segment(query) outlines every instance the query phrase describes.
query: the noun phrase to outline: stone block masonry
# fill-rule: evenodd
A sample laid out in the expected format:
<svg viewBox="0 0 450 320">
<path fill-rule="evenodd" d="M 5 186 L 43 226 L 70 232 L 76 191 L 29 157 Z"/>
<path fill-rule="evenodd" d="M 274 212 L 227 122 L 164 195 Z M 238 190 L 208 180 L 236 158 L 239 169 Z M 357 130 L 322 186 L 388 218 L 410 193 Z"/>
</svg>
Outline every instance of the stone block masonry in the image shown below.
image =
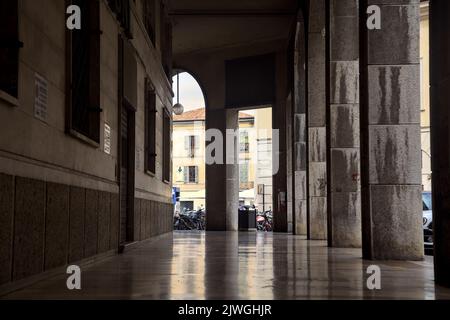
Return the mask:
<svg viewBox="0 0 450 320">
<path fill-rule="evenodd" d="M 118 252 L 119 244 L 119 194 L 19 177 L 0 173 L 0 286 L 31 277 L 56 268 L 78 263 L 85 259 L 94 257 L 101 254 Z M 135 199 L 139 206 L 135 206 L 134 229 L 134 241 L 145 240 L 172 231 L 173 207 L 171 203 L 164 203 L 142 199 Z"/>
</svg>

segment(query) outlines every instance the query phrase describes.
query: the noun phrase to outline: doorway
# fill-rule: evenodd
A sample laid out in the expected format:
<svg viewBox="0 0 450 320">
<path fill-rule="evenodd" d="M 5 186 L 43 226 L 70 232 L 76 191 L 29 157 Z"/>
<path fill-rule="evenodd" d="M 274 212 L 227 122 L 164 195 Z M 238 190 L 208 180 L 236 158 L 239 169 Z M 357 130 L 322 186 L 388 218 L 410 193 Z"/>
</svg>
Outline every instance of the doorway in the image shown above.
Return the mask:
<svg viewBox="0 0 450 320">
<path fill-rule="evenodd" d="M 137 100 L 136 82 L 137 76 L 137 70 L 133 50 L 129 42 L 119 35 L 119 53 L 118 57 L 119 73 L 119 84 L 118 88 L 119 100 L 119 140 L 119 182 L 120 196 L 119 247 L 121 252 L 126 244 L 134 241 L 134 213 L 135 169 L 135 119 Z"/>
<path fill-rule="evenodd" d="M 133 222 L 134 192 L 134 151 L 135 139 L 134 135 L 135 125 L 135 112 L 126 102 L 122 105 L 121 112 L 121 146 L 120 150 L 121 154 L 120 169 L 120 245 L 123 245 L 132 241 L 133 241 Z"/>
</svg>

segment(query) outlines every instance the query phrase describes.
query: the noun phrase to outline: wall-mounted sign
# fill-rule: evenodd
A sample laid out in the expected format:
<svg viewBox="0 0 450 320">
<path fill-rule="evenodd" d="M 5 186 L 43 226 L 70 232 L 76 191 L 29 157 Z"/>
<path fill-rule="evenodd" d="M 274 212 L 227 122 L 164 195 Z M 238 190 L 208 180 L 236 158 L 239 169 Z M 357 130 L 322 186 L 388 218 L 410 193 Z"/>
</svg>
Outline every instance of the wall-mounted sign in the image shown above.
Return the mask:
<svg viewBox="0 0 450 320">
<path fill-rule="evenodd" d="M 45 122 L 47 119 L 48 97 L 48 81 L 43 77 L 35 72 L 35 95 L 34 112 L 34 116 L 38 119 Z"/>
<path fill-rule="evenodd" d="M 257 191 L 258 191 L 258 195 L 264 195 L 265 193 L 265 185 L 263 184 L 258 184 Z"/>
<path fill-rule="evenodd" d="M 143 153 L 143 149 L 139 147 L 136 147 L 135 160 L 135 169 L 139 171 L 141 170 L 142 164 L 141 160 L 141 156 Z"/>
<path fill-rule="evenodd" d="M 105 122 L 104 127 L 104 152 L 109 155 L 111 154 L 111 127 L 107 124 Z"/>
</svg>

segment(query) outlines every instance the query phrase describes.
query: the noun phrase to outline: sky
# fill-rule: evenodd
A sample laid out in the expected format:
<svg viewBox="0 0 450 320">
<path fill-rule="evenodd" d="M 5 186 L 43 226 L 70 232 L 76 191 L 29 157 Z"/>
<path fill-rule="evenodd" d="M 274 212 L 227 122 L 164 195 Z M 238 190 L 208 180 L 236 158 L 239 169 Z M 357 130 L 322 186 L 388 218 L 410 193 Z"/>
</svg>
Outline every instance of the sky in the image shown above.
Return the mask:
<svg viewBox="0 0 450 320">
<path fill-rule="evenodd" d="M 184 112 L 188 111 L 201 108 L 205 108 L 205 103 L 203 94 L 201 89 L 199 85 L 195 79 L 188 72 L 184 72 L 179 74 L 179 80 L 180 88 L 179 95 L 180 93 L 180 98 L 179 102 L 184 106 Z M 173 76 L 173 89 L 175 96 L 173 101 L 175 105 L 177 102 L 177 76 Z M 244 112 L 251 114 L 256 114 L 251 110 L 247 110 Z"/>
<path fill-rule="evenodd" d="M 179 102 L 184 106 L 184 111 L 189 111 L 194 109 L 203 108 L 205 107 L 204 97 L 201 89 L 197 81 L 188 73 L 184 72 L 179 74 L 180 94 L 180 98 Z M 174 103 L 177 103 L 177 78 L 176 75 L 173 79 L 173 89 L 175 94 Z"/>
</svg>

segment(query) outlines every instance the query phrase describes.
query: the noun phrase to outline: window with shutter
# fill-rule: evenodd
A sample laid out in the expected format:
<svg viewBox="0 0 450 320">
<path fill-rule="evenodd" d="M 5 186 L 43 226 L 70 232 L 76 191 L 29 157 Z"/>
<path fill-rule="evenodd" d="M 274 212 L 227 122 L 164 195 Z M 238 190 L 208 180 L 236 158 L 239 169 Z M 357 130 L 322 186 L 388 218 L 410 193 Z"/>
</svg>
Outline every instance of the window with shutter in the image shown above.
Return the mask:
<svg viewBox="0 0 450 320">
<path fill-rule="evenodd" d="M 144 26 L 149 37 L 154 46 L 155 44 L 155 1 L 153 0 L 142 0 L 143 18 L 143 20 Z"/>
<path fill-rule="evenodd" d="M 185 166 L 184 169 L 184 182 L 185 184 L 189 184 L 198 183 L 199 181 L 199 167 L 197 166 Z"/>
<path fill-rule="evenodd" d="M 171 164 L 171 119 L 167 109 L 164 108 L 163 117 L 163 181 L 170 182 Z"/>
<path fill-rule="evenodd" d="M 239 173 L 240 183 L 248 183 L 249 177 L 249 164 L 246 162 L 239 165 Z"/>
<path fill-rule="evenodd" d="M 18 0 L 2 0 L 0 3 L 0 90 L 13 97 L 18 98 L 18 78 L 19 56 L 19 50 L 22 46 L 22 44 L 19 40 L 18 23 Z"/>
<path fill-rule="evenodd" d="M 100 143 L 100 115 L 101 111 L 100 104 L 100 27 L 99 23 L 100 17 L 99 1 L 81 0 L 73 0 L 72 4 L 78 5 L 83 13 L 81 17 L 83 26 L 81 30 L 77 30 L 67 31 L 68 59 L 68 91 L 71 98 L 67 100 L 69 105 L 69 131 L 73 133 L 78 133 L 96 143 Z"/>
<path fill-rule="evenodd" d="M 190 136 L 185 136 L 184 139 L 184 146 L 185 150 L 189 150 L 190 146 Z"/>
<path fill-rule="evenodd" d="M 129 39 L 133 36 L 131 36 L 130 11 L 130 0 L 108 0 L 108 3 L 112 11 L 116 14 L 116 18 L 122 27 L 125 31 L 125 32 Z"/>
<path fill-rule="evenodd" d="M 200 138 L 199 136 L 195 136 L 194 138 L 195 140 L 194 145 L 195 143 L 195 148 L 196 150 L 200 149 Z"/>
<path fill-rule="evenodd" d="M 145 158 L 146 171 L 152 174 L 156 174 L 156 156 L 157 158 L 156 149 L 156 118 L 157 114 L 156 103 L 156 95 L 150 80 L 149 78 L 146 78 L 145 83 L 145 96 L 144 94 L 145 104 L 145 149 L 146 149 L 145 153 L 146 159 Z"/>
<path fill-rule="evenodd" d="M 185 184 L 189 183 L 189 167 L 185 166 L 183 169 L 184 178 L 184 182 Z"/>
<path fill-rule="evenodd" d="M 185 150 L 187 150 L 187 153 L 188 157 L 193 158 L 195 157 L 195 152 L 198 148 L 198 137 L 196 136 L 186 136 L 185 139 Z"/>
<path fill-rule="evenodd" d="M 244 131 L 240 132 L 240 152 L 243 152 L 248 153 L 250 150 L 249 136 L 247 131 Z"/>
<path fill-rule="evenodd" d="M 161 42 L 160 46 L 161 48 L 162 64 L 165 72 L 168 79 L 171 79 L 172 75 L 172 33 L 173 33 L 172 29 L 172 25 L 165 6 L 163 1 L 161 1 L 160 10 L 160 36 Z"/>
</svg>

